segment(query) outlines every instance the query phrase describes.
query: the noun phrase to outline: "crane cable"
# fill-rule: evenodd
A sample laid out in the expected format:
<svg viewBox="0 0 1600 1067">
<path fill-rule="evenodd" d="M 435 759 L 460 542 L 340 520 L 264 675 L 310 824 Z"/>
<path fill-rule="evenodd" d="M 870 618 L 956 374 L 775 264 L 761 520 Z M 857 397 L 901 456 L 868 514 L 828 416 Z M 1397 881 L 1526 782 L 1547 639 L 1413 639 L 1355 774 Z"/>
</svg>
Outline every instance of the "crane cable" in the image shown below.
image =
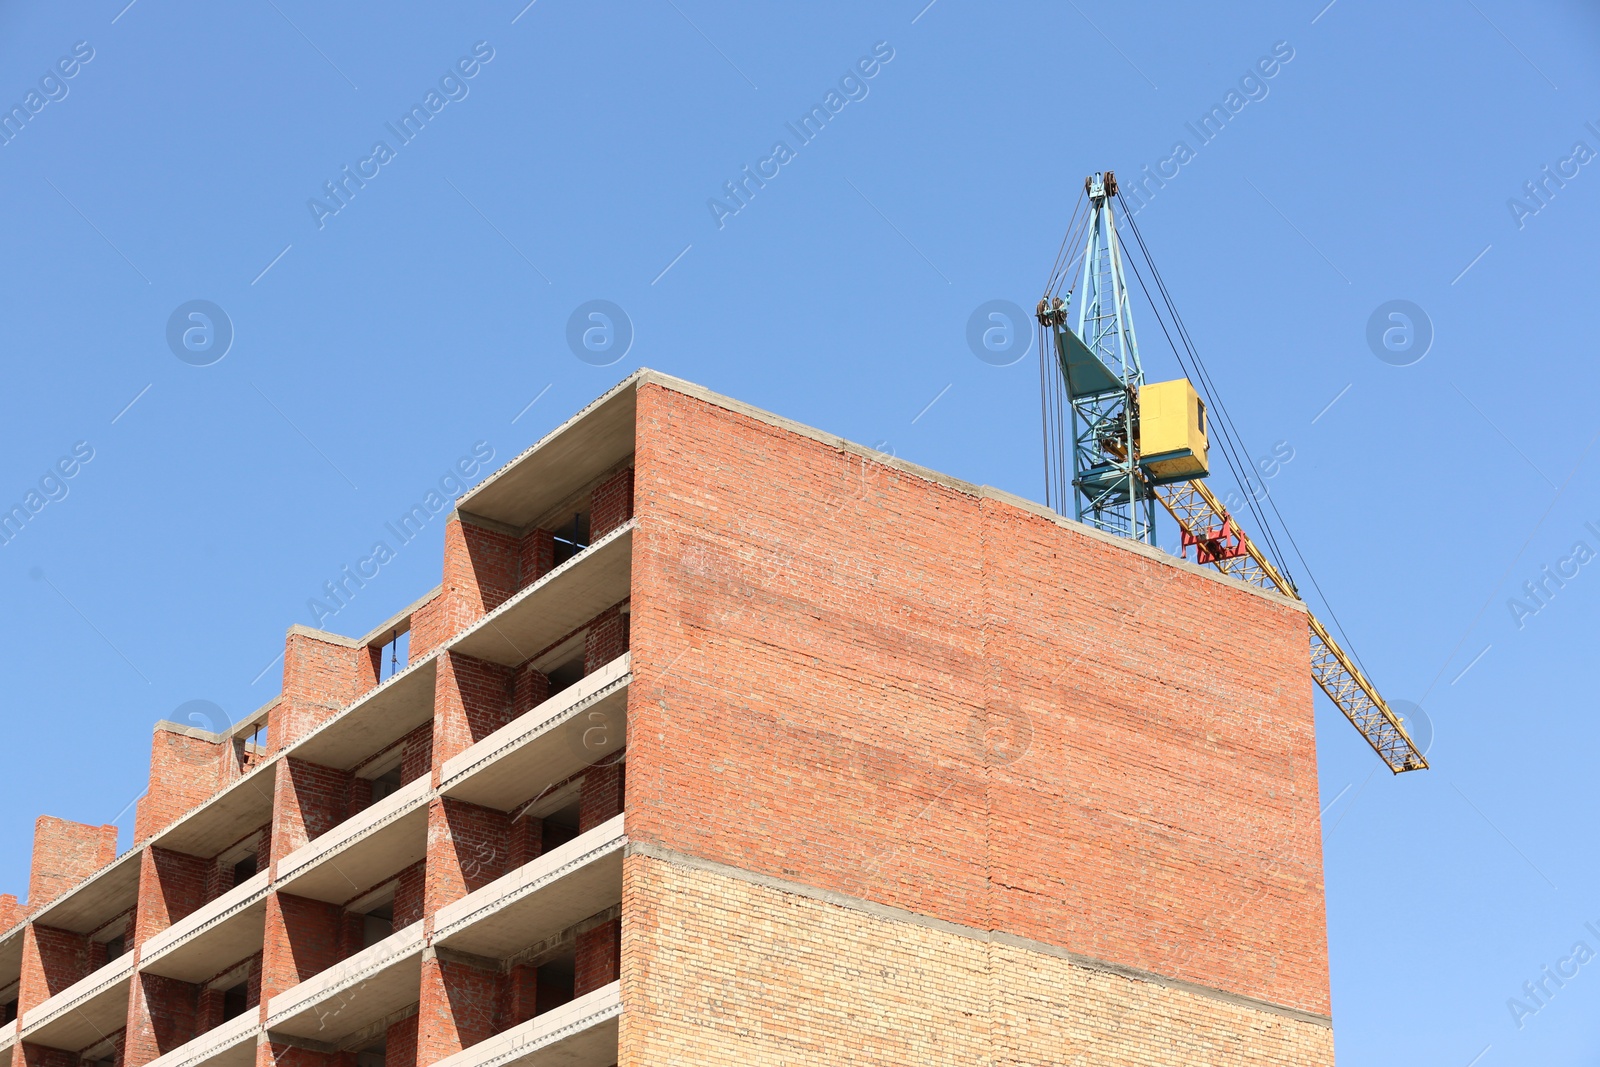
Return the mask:
<svg viewBox="0 0 1600 1067">
<path fill-rule="evenodd" d="M 1062 510 L 1070 496 L 1070 477 L 1065 457 L 1070 455 L 1070 435 L 1065 385 L 1060 379 L 1060 369 L 1055 359 L 1048 355 L 1053 349 L 1050 329 L 1041 322 L 1035 322 L 1040 354 L 1040 375 L 1045 457 L 1045 504 Z M 1059 293 L 1081 258 L 1081 253 L 1068 262 L 1067 258 L 1075 244 L 1075 236 L 1082 234 L 1091 216 L 1084 211 L 1087 193 L 1080 193 L 1071 215 L 1044 291 L 1043 302 L 1048 306 Z"/>
<path fill-rule="evenodd" d="M 1076 265 L 1078 256 L 1067 264 L 1066 259 L 1069 249 L 1075 247 L 1074 236 L 1088 221 L 1088 215 L 1081 217 L 1086 201 L 1086 194 L 1081 193 L 1076 202 L 1045 289 L 1046 299 L 1055 296 L 1059 290 L 1059 283 L 1064 280 L 1064 275 Z"/>
<path fill-rule="evenodd" d="M 1122 206 L 1130 228 L 1174 321 L 1175 326 L 1198 371 L 1202 383 L 1206 389 L 1213 406 L 1222 417 L 1218 422 L 1223 426 L 1225 436 L 1237 437 L 1239 449 L 1243 449 L 1242 439 L 1224 405 L 1209 372 L 1200 356 L 1152 257 L 1120 192 L 1116 196 Z M 1340 636 L 1363 672 L 1370 674 L 1354 648 L 1335 611 L 1289 529 L 1270 493 L 1264 496 L 1284 534 Z M 1252 500 L 1250 504 L 1252 513 L 1262 524 L 1262 528 L 1279 564 L 1287 558 L 1277 544 L 1270 524 L 1265 523 L 1263 516 Z M 1244 482 L 1231 460 L 1228 465 L 1244 489 L 1248 483 Z M 1253 496 L 1246 488 L 1245 494 L 1248 499 Z M 1183 357 L 1177 356 L 1181 366 Z M 1141 276 L 1141 289 L 1145 285 Z M 1174 345 L 1174 355 L 1179 355 Z M 1147 301 L 1150 295 L 1146 289 Z M 1162 324 L 1163 333 L 1167 328 Z M 1156 305 L 1151 301 L 1152 309 Z"/>
</svg>

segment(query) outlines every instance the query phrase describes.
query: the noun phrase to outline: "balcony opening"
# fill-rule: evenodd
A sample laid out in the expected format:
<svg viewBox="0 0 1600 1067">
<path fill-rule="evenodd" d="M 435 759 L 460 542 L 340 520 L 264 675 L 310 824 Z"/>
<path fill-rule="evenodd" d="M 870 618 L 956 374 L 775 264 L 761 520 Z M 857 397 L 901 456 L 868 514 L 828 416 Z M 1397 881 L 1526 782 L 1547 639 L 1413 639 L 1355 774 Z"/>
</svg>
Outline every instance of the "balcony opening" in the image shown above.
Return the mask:
<svg viewBox="0 0 1600 1067">
<path fill-rule="evenodd" d="M 363 916 L 362 937 L 362 948 L 369 947 L 390 936 L 394 931 L 393 914 L 392 905 L 385 905 L 374 909 Z"/>
<path fill-rule="evenodd" d="M 247 761 L 251 755 L 264 752 L 268 742 L 268 717 L 263 717 L 260 721 L 254 724 L 253 728 L 247 727 L 251 732 L 244 737 L 244 755 Z"/>
<path fill-rule="evenodd" d="M 386 1043 L 383 1039 L 357 1052 L 355 1058 L 355 1067 L 385 1067 Z"/>
<path fill-rule="evenodd" d="M 225 1022 L 244 1014 L 248 1007 L 248 981 L 243 981 L 223 991 L 222 1019 Z"/>
<path fill-rule="evenodd" d="M 574 513 L 571 521 L 552 531 L 554 552 L 553 559 L 554 565 L 559 566 L 589 546 L 590 540 L 590 514 L 587 510 Z"/>
<path fill-rule="evenodd" d="M 576 951 L 570 951 L 536 968 L 537 984 L 535 1014 L 540 1014 L 567 1003 L 575 998 Z"/>
<path fill-rule="evenodd" d="M 406 669 L 409 664 L 409 651 L 410 635 L 409 624 L 408 629 L 392 631 L 387 641 L 380 646 L 374 646 L 377 662 L 377 681 L 381 683 Z"/>
<path fill-rule="evenodd" d="M 548 853 L 553 849 L 578 837 L 579 814 L 580 804 L 576 798 L 570 804 L 543 817 L 541 835 L 541 853 Z"/>
<path fill-rule="evenodd" d="M 256 875 L 258 867 L 258 857 L 254 854 L 250 854 L 236 862 L 233 866 L 233 884 L 236 887 Z"/>
<path fill-rule="evenodd" d="M 15 998 L 0 1005 L 0 1025 L 12 1022 L 17 1018 L 18 1000 Z"/>
<path fill-rule="evenodd" d="M 398 765 L 383 774 L 371 780 L 371 802 L 375 803 L 399 790 L 402 786 L 401 767 Z"/>
<path fill-rule="evenodd" d="M 584 677 L 584 645 L 580 642 L 577 646 L 575 655 L 546 674 L 549 682 L 548 695 L 552 697 L 574 685 Z"/>
<path fill-rule="evenodd" d="M 123 935 L 118 935 L 109 939 L 105 943 L 105 961 L 108 963 L 122 956 L 126 950 L 125 939 Z"/>
</svg>

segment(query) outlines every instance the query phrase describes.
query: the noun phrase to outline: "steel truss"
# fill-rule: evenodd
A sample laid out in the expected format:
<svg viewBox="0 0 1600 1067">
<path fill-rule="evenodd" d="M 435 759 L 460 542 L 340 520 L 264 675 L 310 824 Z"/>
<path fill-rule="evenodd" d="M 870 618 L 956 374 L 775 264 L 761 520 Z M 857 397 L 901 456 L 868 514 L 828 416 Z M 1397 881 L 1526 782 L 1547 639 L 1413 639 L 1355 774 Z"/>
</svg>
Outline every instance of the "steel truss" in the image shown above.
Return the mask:
<svg viewBox="0 0 1600 1067">
<path fill-rule="evenodd" d="M 1308 611 L 1312 677 L 1395 774 L 1429 767 L 1424 754 L 1417 748 L 1397 715 L 1319 620 Z M 1200 481 L 1191 481 L 1156 488 L 1156 496 L 1189 538 L 1200 547 L 1200 559 L 1223 573 L 1251 585 L 1301 600 L 1296 587 L 1277 569 Z"/>
</svg>

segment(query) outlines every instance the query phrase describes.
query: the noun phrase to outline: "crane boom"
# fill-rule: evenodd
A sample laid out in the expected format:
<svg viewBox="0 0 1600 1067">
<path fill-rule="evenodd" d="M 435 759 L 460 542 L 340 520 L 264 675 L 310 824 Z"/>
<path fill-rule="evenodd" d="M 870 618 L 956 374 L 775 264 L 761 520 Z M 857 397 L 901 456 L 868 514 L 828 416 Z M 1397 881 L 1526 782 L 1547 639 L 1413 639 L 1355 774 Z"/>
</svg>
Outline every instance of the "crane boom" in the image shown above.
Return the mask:
<svg viewBox="0 0 1600 1067">
<path fill-rule="evenodd" d="M 1429 767 L 1424 755 L 1416 746 L 1397 715 L 1325 627 L 1308 609 L 1311 649 L 1311 674 L 1317 683 L 1395 774 Z M 1194 480 L 1157 487 L 1154 493 L 1183 531 L 1183 545 L 1196 547 L 1198 560 L 1238 580 L 1301 600 L 1296 588 L 1237 524 L 1202 482 Z"/>
</svg>

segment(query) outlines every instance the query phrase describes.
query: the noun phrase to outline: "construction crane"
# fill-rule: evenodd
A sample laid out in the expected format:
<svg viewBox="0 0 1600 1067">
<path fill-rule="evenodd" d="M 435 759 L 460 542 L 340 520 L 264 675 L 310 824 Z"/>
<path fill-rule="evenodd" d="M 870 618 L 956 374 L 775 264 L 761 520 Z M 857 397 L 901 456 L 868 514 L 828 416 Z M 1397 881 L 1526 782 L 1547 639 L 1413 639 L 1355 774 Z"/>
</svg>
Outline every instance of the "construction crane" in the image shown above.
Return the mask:
<svg viewBox="0 0 1600 1067">
<path fill-rule="evenodd" d="M 1155 507 L 1158 502 L 1179 526 L 1182 553 L 1235 579 L 1304 602 L 1294 583 L 1201 481 L 1208 475 L 1211 428 L 1220 430 L 1224 456 L 1248 494 L 1248 481 L 1239 469 L 1237 435 L 1220 406 L 1210 408 L 1188 378 L 1147 384 L 1140 359 L 1114 203 L 1121 204 L 1113 171 L 1089 175 L 1036 313 L 1041 333 L 1041 387 L 1046 449 L 1046 503 L 1062 511 L 1070 498 L 1075 518 L 1109 533 L 1156 545 Z M 1429 767 L 1398 716 L 1330 631 L 1308 608 L 1311 676 L 1395 774 Z M 1186 351 L 1201 384 L 1209 386 L 1209 377 L 1128 212 L 1128 224 L 1168 313 L 1165 319 L 1135 263 L 1135 274 L 1181 365 Z M 1264 514 L 1255 515 L 1276 545 Z"/>
</svg>

